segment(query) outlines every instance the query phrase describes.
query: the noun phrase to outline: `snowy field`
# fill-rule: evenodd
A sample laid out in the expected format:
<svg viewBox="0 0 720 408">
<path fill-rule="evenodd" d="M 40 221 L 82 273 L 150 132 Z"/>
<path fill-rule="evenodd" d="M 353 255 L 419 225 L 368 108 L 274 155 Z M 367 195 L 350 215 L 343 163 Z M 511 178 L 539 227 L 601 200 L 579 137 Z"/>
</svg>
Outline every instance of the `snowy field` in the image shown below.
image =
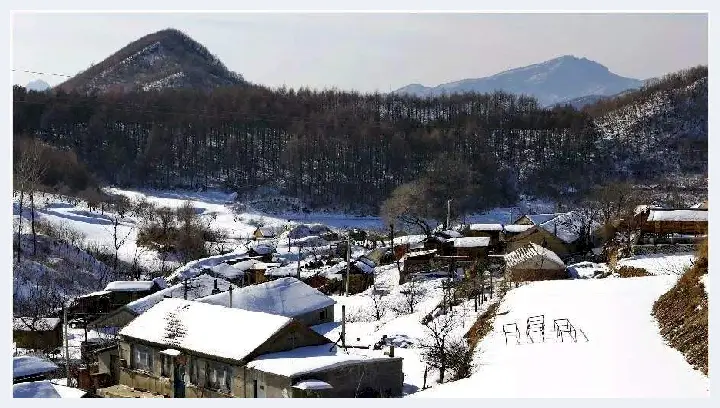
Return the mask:
<svg viewBox="0 0 720 408">
<path fill-rule="evenodd" d="M 681 275 L 692 265 L 696 258 L 694 254 L 673 254 L 669 255 L 663 254 L 651 254 L 649 255 L 640 255 L 622 259 L 617 262 L 617 268 L 627 266 L 644 269 L 652 275 Z"/>
<path fill-rule="evenodd" d="M 576 397 L 697 397 L 709 396 L 709 379 L 687 363 L 680 352 L 666 345 L 651 314 L 653 302 L 674 284 L 676 276 L 655 276 L 638 278 L 574 280 L 537 282 L 509 291 L 499 309 L 492 332 L 479 343 L 476 352 L 476 371 L 470 378 L 435 386 L 413 395 L 419 397 Z M 553 319 L 567 318 L 577 330 L 577 343 L 565 335 L 561 343 L 553 331 Z M 544 343 L 538 333 L 531 333 L 535 343 L 525 336 L 526 318 L 537 315 L 544 315 L 546 330 Z M 502 325 L 516 322 L 521 332 L 518 345 L 514 337 L 508 337 L 507 346 Z"/>
</svg>

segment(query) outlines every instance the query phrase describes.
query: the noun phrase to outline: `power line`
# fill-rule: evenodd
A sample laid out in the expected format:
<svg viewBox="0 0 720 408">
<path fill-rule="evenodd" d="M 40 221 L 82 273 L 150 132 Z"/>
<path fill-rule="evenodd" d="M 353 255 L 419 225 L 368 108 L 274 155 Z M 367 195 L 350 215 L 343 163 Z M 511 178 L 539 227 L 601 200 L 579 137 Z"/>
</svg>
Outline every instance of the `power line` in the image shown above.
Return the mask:
<svg viewBox="0 0 720 408">
<path fill-rule="evenodd" d="M 38 75 L 42 75 L 57 76 L 70 78 L 74 77 L 74 75 L 70 75 L 58 73 L 53 73 L 34 71 L 18 69 L 12 69 L 12 72 L 18 72 L 34 74 Z"/>
</svg>

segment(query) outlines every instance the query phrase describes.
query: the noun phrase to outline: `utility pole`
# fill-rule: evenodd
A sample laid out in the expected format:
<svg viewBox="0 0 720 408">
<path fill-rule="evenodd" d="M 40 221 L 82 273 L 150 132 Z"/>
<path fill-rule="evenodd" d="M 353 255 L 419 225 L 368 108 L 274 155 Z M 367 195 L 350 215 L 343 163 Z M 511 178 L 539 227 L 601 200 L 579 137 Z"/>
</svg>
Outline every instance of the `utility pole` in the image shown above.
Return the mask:
<svg viewBox="0 0 720 408">
<path fill-rule="evenodd" d="M 341 336 L 342 345 L 343 349 L 346 349 L 346 330 L 345 305 L 342 305 L 341 308 L 342 317 Z"/>
<path fill-rule="evenodd" d="M 230 284 L 229 289 L 229 307 L 232 308 L 232 302 L 233 286 L 234 285 Z"/>
<path fill-rule="evenodd" d="M 447 212 L 446 225 L 446 229 L 450 229 L 450 204 L 453 199 L 449 199 L 447 202 Z"/>
<path fill-rule="evenodd" d="M 300 267 L 301 255 L 301 251 L 302 247 L 300 244 L 298 247 L 298 255 L 297 274 L 297 279 L 300 280 L 301 278 Z"/>
<path fill-rule="evenodd" d="M 65 351 L 66 373 L 66 385 L 70 387 L 70 371 L 69 352 L 69 348 L 68 339 L 69 335 L 68 330 L 68 325 L 67 310 L 68 306 L 63 301 L 63 320 L 65 336 L 64 341 Z"/>
<path fill-rule="evenodd" d="M 350 235 L 348 232 L 347 241 L 346 263 L 346 273 L 345 292 L 345 296 L 349 296 L 349 291 L 350 269 L 350 254 L 351 250 L 350 243 Z"/>
</svg>

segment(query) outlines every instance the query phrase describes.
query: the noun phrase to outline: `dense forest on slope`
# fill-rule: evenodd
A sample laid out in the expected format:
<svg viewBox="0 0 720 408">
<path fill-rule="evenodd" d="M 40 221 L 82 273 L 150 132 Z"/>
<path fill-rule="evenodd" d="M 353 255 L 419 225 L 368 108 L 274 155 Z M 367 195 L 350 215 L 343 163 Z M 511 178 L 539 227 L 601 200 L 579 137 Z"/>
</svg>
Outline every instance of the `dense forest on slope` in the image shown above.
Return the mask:
<svg viewBox="0 0 720 408">
<path fill-rule="evenodd" d="M 623 94 L 615 98 L 602 100 L 583 109 L 592 115 L 601 134 L 602 150 L 606 151 L 612 165 L 611 171 L 614 177 L 629 177 L 640 180 L 652 179 L 669 175 L 686 174 L 707 174 L 708 130 L 708 66 L 699 66 L 667 75 L 661 78 L 649 81 L 639 90 Z"/>
<path fill-rule="evenodd" d="M 548 195 L 571 187 L 580 188 L 602 177 L 600 157 L 596 147 L 598 134 L 589 115 L 567 108 L 543 109 L 531 98 L 502 93 L 454 95 L 424 99 L 408 96 L 283 89 L 244 86 L 219 88 L 210 93 L 181 89 L 122 94 L 30 93 L 19 87 L 14 88 L 14 133 L 31 135 L 56 146 L 74 150 L 82 162 L 108 183 L 132 186 L 176 187 L 183 186 L 223 186 L 240 191 L 270 185 L 313 206 L 330 206 L 377 211 L 378 206 L 396 186 L 413 179 L 440 155 L 468 163 L 478 176 L 494 181 L 494 195 L 512 201 L 519 191 Z M 498 204 L 477 202 L 479 206 Z"/>
<path fill-rule="evenodd" d="M 426 99 L 406 95 L 362 94 L 352 92 L 274 89 L 257 86 L 219 87 L 210 92 L 187 89 L 164 89 L 159 91 L 97 94 L 28 92 L 22 87 L 14 87 L 14 134 L 35 137 L 60 148 L 74 151 L 79 161 L 106 183 L 137 187 L 223 187 L 242 192 L 270 186 L 315 208 L 332 208 L 376 213 L 379 205 L 398 185 L 415 180 L 430 167 L 437 168 L 446 160 L 448 173 L 467 165 L 474 184 L 484 184 L 473 193 L 471 211 L 515 201 L 520 193 L 558 200 L 567 191 L 580 191 L 600 181 L 627 180 L 643 182 L 670 175 L 707 174 L 707 67 L 700 67 L 667 76 L 620 97 L 601 101 L 579 112 L 571 107 L 541 108 L 533 98 L 502 93 L 445 95 Z"/>
</svg>

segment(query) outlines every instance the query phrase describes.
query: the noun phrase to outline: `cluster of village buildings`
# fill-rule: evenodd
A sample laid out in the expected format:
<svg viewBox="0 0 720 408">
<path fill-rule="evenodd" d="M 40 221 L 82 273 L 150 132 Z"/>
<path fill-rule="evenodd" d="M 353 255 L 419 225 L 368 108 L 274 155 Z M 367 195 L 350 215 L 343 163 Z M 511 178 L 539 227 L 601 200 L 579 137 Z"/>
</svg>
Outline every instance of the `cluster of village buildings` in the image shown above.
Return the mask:
<svg viewBox="0 0 720 408">
<path fill-rule="evenodd" d="M 65 311 L 68 322 L 62 322 L 62 314 L 55 317 L 15 317 L 13 338 L 18 348 L 45 352 L 63 348 L 63 326 L 71 325 L 110 334 L 106 338 L 83 341 L 81 361 L 68 373 L 56 374 L 65 368 L 35 355 L 14 358 L 14 387 L 25 396 L 179 397 L 394 397 L 403 394 L 403 361 L 390 349 L 382 355 L 344 346 L 345 338 L 327 338 L 319 327 L 338 321 L 334 311 L 336 301 L 321 291 L 312 274 L 322 273 L 325 277 L 343 279 L 343 273 L 370 276 L 382 265 L 402 264 L 401 282 L 413 275 L 460 271 L 459 279 L 471 268 L 499 265 L 503 273 L 515 280 L 559 279 L 568 277 L 566 262 L 587 247 L 587 237 L 580 237 L 571 213 L 524 215 L 510 224 L 469 224 L 435 232 L 432 236 L 410 235 L 395 237 L 389 241 L 346 263 L 342 255 L 347 249 L 334 231 L 321 225 L 300 225 L 282 233 L 274 228 L 257 228 L 254 243 L 246 253 L 222 257 L 219 261 L 180 269 L 169 276 L 147 281 L 111 281 L 104 290 L 77 297 Z M 664 209 L 640 206 L 633 219 L 624 221 L 632 227 L 633 246 L 692 244 L 707 233 L 707 208 Z M 325 261 L 306 261 L 304 266 L 288 267 L 277 261 L 274 244 L 279 239 L 288 239 L 288 246 L 308 247 L 333 241 L 338 255 L 328 254 Z M 74 394 L 49 379 L 60 375 L 76 379 L 79 391 Z M 603 247 L 599 224 L 592 232 L 592 247 Z"/>
</svg>

